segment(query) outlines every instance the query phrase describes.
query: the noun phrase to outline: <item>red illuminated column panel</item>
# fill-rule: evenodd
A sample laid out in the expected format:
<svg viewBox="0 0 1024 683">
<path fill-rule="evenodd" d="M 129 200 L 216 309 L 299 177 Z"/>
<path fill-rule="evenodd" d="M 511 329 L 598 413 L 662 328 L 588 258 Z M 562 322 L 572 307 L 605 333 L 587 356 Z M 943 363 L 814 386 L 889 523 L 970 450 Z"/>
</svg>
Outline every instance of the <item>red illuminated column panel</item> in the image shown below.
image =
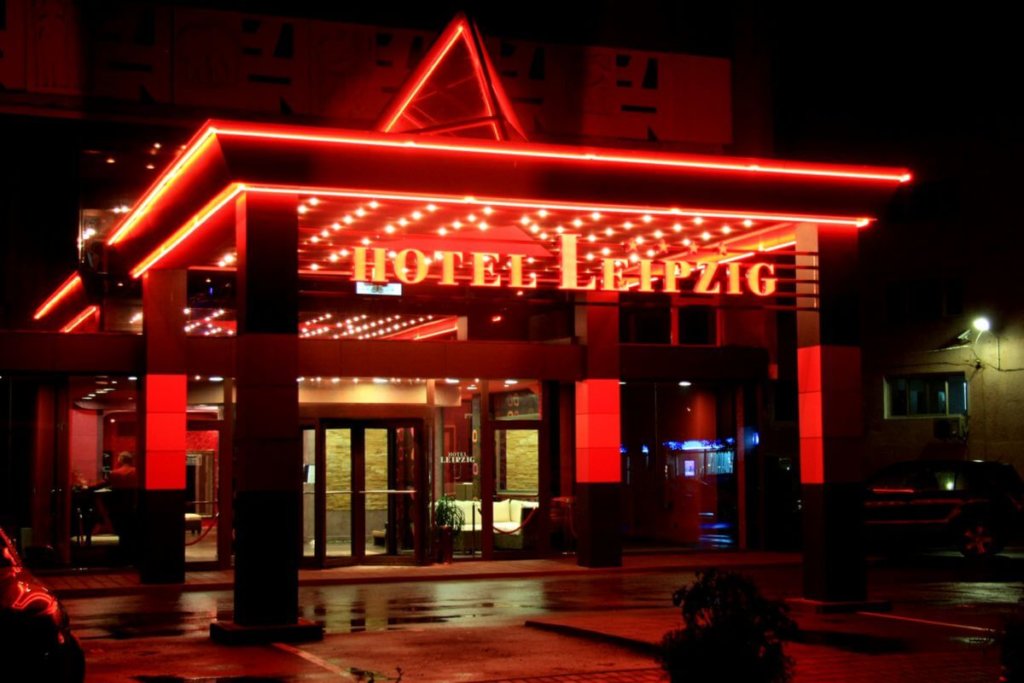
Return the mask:
<svg viewBox="0 0 1024 683">
<path fill-rule="evenodd" d="M 580 295 L 576 311 L 576 335 L 585 348 L 585 379 L 576 383 L 575 402 L 575 476 L 575 526 L 577 534 L 577 562 L 582 566 L 617 566 L 621 564 L 620 520 L 621 516 L 620 434 L 621 430 L 619 373 L 619 322 L 617 293 L 588 293 Z"/>
<path fill-rule="evenodd" d="M 180 583 L 184 581 L 184 532 L 187 412 L 187 384 L 184 322 L 184 309 L 187 305 L 187 273 L 182 270 L 152 270 L 143 277 L 143 319 L 146 355 L 146 367 L 139 406 L 142 413 L 139 422 L 143 427 L 140 437 L 140 490 L 138 498 L 138 512 L 137 561 L 141 580 L 145 583 Z"/>
<path fill-rule="evenodd" d="M 185 474 L 187 378 L 184 374 L 147 374 L 144 381 L 145 429 L 144 488 L 148 491 L 185 489 Z"/>
<path fill-rule="evenodd" d="M 620 389 L 618 379 L 590 379 L 576 384 L 576 480 L 578 484 L 609 483 L 619 483 L 621 478 L 620 471 Z"/>
<path fill-rule="evenodd" d="M 858 601 L 866 599 L 866 576 L 862 535 L 863 402 L 859 337 L 859 276 L 857 268 L 857 229 L 801 224 L 797 229 L 797 370 L 804 551 L 804 593 L 807 598 L 826 601 Z"/>
</svg>

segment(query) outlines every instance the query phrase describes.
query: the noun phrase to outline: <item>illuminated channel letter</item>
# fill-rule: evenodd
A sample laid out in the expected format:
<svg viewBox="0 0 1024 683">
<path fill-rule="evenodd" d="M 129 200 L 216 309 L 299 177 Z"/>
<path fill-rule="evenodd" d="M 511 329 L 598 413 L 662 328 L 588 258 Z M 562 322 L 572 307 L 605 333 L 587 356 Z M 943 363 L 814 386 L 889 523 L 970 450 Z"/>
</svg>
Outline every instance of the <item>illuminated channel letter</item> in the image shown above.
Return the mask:
<svg viewBox="0 0 1024 683">
<path fill-rule="evenodd" d="M 461 252 L 441 251 L 441 267 L 442 265 L 440 284 L 443 285 L 453 286 L 458 284 L 455 278 L 456 257 L 458 260 L 458 265 L 462 265 L 463 255 Z"/>
<path fill-rule="evenodd" d="M 717 282 L 713 282 L 718 270 L 719 263 L 711 261 L 703 264 L 705 267 L 694 287 L 694 292 L 702 294 L 716 294 L 721 292 L 721 285 Z"/>
<path fill-rule="evenodd" d="M 568 290 L 596 290 L 595 279 L 592 275 L 585 285 L 579 285 L 577 271 L 577 242 L 578 236 L 574 234 L 562 234 L 560 238 L 561 244 L 560 257 L 561 279 L 560 288 Z"/>
<path fill-rule="evenodd" d="M 652 261 L 649 259 L 639 259 L 639 285 L 637 289 L 638 292 L 647 293 L 653 292 L 652 279 Z"/>
<path fill-rule="evenodd" d="M 618 292 L 624 289 L 622 282 L 621 273 L 617 266 L 616 260 L 612 258 L 602 258 L 602 269 L 601 284 L 600 291 Z"/>
<path fill-rule="evenodd" d="M 537 282 L 535 278 L 528 284 L 524 282 L 523 274 L 523 264 L 524 256 L 521 254 L 512 254 L 510 257 L 510 286 L 514 288 L 537 288 Z"/>
<path fill-rule="evenodd" d="M 364 282 L 368 281 L 379 283 L 386 283 L 385 263 L 386 251 L 384 248 L 375 248 L 371 249 L 373 258 L 372 271 L 368 276 L 367 269 L 367 247 L 353 247 L 353 280 Z"/>
<path fill-rule="evenodd" d="M 500 275 L 495 277 L 494 270 L 494 263 L 497 258 L 497 254 L 486 253 L 482 252 L 473 252 L 472 257 L 473 275 L 471 285 L 481 287 L 497 287 L 501 286 L 501 282 Z M 487 279 L 491 277 L 494 279 Z"/>
<path fill-rule="evenodd" d="M 418 284 L 422 282 L 427 278 L 428 268 L 425 255 L 421 251 L 414 249 L 405 249 L 397 253 L 394 262 L 394 268 L 396 277 L 402 284 Z M 413 262 L 411 268 L 413 275 L 409 274 L 410 266 L 408 260 L 411 254 Z"/>
<path fill-rule="evenodd" d="M 746 275 L 747 283 L 750 292 L 758 296 L 769 296 L 775 293 L 777 285 L 777 278 L 774 276 L 775 272 L 775 268 L 774 264 L 762 263 L 756 263 L 749 268 Z M 761 274 L 763 270 L 767 270 L 772 277 L 767 277 Z"/>
<path fill-rule="evenodd" d="M 692 275 L 693 269 L 692 265 L 686 261 L 664 260 L 664 284 L 663 291 L 667 293 L 680 293 L 679 281 L 687 279 Z"/>
<path fill-rule="evenodd" d="M 738 262 L 731 262 L 727 264 L 727 274 L 728 276 L 726 293 L 732 295 L 738 295 L 742 294 L 741 283 L 741 264 Z"/>
</svg>

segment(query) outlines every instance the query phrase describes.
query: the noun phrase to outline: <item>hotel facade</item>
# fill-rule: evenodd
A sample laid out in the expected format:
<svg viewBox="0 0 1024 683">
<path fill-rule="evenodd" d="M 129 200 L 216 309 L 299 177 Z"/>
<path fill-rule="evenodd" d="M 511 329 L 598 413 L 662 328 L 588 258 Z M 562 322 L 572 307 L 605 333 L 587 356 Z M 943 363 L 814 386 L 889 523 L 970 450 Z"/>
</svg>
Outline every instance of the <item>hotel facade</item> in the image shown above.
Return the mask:
<svg viewBox="0 0 1024 683">
<path fill-rule="evenodd" d="M 574 554 L 580 566 L 619 565 L 624 546 L 780 547 L 803 535 L 806 595 L 832 601 L 864 598 L 858 508 L 864 424 L 858 315 L 858 238 L 910 174 L 904 169 L 840 166 L 674 151 L 674 145 L 556 144 L 540 130 L 541 114 L 519 86 L 511 96 L 476 25 L 460 15 L 427 47 L 370 127 L 360 128 L 211 119 L 171 155 L 155 142 L 146 190 L 111 213 L 82 212 L 78 261 L 31 312 L 31 330 L 0 332 L 9 442 L 30 454 L 17 480 L 31 486 L 16 521 L 24 544 L 52 545 L 66 564 L 132 562 L 145 582 L 181 582 L 190 568 L 234 566 L 238 623 L 290 623 L 296 619 L 298 567 L 382 562 L 425 563 L 437 558 L 436 501 L 450 497 L 465 516 L 453 550 L 457 561 Z M 666 56 L 659 78 L 728 93 L 729 72 L 715 59 L 674 69 Z M 117 470 L 134 469 L 130 496 L 119 495 Z M 719 124 L 711 115 L 692 124 L 705 133 Z M 776 390 L 786 381 L 796 386 L 794 402 Z M 650 80 L 650 60 L 637 77 Z"/>
</svg>

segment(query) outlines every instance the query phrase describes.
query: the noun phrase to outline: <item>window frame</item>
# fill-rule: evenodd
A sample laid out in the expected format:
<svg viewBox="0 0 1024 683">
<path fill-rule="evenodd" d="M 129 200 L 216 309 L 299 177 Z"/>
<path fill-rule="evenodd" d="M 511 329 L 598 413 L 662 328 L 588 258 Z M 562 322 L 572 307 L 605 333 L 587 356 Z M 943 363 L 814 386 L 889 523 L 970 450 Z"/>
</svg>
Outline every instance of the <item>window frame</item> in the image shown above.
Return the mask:
<svg viewBox="0 0 1024 683">
<path fill-rule="evenodd" d="M 970 410 L 970 404 L 967 379 L 965 373 L 922 373 L 891 375 L 884 376 L 883 383 L 884 418 L 888 420 L 919 419 L 933 419 L 967 417 Z M 909 386 L 912 381 L 924 381 L 924 394 L 929 394 L 942 382 L 941 389 L 944 393 L 943 412 L 912 412 L 911 392 Z M 904 381 L 908 384 L 903 412 L 897 413 L 893 411 L 895 386 L 898 381 Z M 963 412 L 951 410 L 951 384 L 963 387 Z"/>
</svg>

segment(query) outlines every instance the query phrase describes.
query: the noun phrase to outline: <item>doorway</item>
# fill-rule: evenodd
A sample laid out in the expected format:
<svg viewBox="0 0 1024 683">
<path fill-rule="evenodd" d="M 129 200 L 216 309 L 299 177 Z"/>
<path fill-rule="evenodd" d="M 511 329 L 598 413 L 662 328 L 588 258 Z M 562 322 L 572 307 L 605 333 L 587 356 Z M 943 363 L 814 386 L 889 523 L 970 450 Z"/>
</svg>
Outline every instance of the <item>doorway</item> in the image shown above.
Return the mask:
<svg viewBox="0 0 1024 683">
<path fill-rule="evenodd" d="M 317 567 L 366 563 L 424 563 L 426 554 L 424 530 L 428 503 L 422 421 L 416 420 L 325 420 L 303 427 L 303 563 Z"/>
<path fill-rule="evenodd" d="M 184 517 L 185 539 L 185 559 L 188 570 L 230 566 L 230 550 L 223 556 L 223 536 L 231 537 L 229 521 L 222 516 L 219 500 L 220 482 L 223 476 L 224 459 L 220 457 L 225 451 L 224 421 L 191 415 L 187 423 L 185 470 L 185 504 Z"/>
</svg>

